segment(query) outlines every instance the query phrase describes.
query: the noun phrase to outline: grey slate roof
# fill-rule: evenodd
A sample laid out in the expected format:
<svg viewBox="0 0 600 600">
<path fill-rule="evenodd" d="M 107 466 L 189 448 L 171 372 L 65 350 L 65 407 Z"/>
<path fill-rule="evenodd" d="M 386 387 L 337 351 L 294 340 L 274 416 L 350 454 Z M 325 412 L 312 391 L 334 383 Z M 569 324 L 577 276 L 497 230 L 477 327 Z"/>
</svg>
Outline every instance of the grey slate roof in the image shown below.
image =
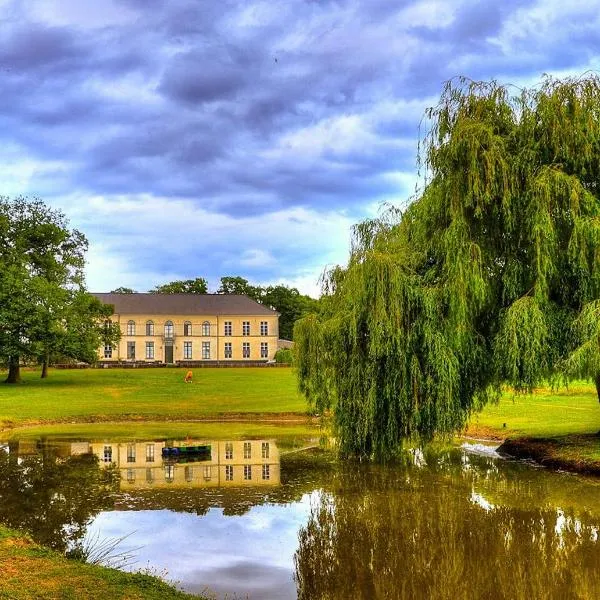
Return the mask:
<svg viewBox="0 0 600 600">
<path fill-rule="evenodd" d="M 153 314 L 176 315 L 220 315 L 275 316 L 279 314 L 274 310 L 242 295 L 216 294 L 157 294 L 141 293 L 127 294 L 105 293 L 91 293 L 103 303 L 113 305 L 115 314 Z"/>
</svg>

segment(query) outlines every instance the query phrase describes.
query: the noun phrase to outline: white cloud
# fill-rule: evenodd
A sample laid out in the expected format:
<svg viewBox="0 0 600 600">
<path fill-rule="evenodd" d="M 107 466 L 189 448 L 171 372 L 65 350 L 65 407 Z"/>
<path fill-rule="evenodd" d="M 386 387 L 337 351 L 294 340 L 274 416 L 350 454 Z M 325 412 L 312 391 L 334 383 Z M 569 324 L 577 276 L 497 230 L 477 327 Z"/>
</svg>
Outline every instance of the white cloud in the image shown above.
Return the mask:
<svg viewBox="0 0 600 600">
<path fill-rule="evenodd" d="M 84 29 L 93 29 L 130 23 L 136 18 L 136 14 L 115 0 L 95 0 L 91 3 L 80 0 L 36 0 L 30 4 L 31 13 L 35 18 L 53 25 L 62 26 L 73 26 Z"/>
</svg>

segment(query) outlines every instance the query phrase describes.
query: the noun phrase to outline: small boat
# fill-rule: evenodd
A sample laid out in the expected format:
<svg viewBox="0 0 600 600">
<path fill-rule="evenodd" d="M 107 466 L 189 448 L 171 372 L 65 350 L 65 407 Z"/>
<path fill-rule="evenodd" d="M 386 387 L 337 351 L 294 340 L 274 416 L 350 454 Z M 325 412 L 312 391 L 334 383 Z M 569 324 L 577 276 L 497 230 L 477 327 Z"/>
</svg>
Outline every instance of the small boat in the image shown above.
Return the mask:
<svg viewBox="0 0 600 600">
<path fill-rule="evenodd" d="M 163 459 L 186 459 L 193 458 L 196 460 L 211 460 L 211 445 L 201 445 L 199 446 L 178 446 L 164 447 L 162 450 L 162 455 Z"/>
</svg>

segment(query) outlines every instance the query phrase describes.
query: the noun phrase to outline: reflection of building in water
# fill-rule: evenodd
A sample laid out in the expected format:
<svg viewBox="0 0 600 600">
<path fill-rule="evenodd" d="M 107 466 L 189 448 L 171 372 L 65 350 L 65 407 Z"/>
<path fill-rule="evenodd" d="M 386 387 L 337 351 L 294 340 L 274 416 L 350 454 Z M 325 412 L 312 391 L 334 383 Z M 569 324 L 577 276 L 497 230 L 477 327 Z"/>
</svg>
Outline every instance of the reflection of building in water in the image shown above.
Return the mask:
<svg viewBox="0 0 600 600">
<path fill-rule="evenodd" d="M 129 487 L 146 488 L 174 486 L 179 487 L 199 487 L 280 485 L 280 460 L 278 448 L 273 440 L 219 441 L 155 441 L 122 443 L 96 442 L 75 443 L 71 445 L 71 454 L 94 453 L 102 464 L 115 464 L 120 471 L 122 491 Z M 171 454 L 166 456 L 169 448 L 180 448 L 184 450 L 176 456 Z M 191 449 L 196 451 L 184 452 Z"/>
</svg>

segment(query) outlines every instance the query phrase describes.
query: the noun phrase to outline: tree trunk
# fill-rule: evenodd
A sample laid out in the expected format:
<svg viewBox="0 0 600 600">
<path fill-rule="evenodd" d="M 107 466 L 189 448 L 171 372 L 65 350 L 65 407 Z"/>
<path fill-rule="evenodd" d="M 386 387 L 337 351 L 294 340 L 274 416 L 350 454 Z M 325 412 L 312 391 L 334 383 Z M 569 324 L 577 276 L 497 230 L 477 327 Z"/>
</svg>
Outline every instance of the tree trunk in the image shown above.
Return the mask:
<svg viewBox="0 0 600 600">
<path fill-rule="evenodd" d="M 595 384 L 598 398 L 599 403 L 600 401 L 600 373 L 597 373 L 594 379 Z"/>
<path fill-rule="evenodd" d="M 16 357 L 9 357 L 9 370 L 7 378 L 4 383 L 20 383 L 21 381 L 19 358 L 18 356 Z"/>
<path fill-rule="evenodd" d="M 49 359 L 47 355 L 43 361 L 42 366 L 41 378 L 43 379 L 48 377 L 48 367 Z"/>
</svg>

